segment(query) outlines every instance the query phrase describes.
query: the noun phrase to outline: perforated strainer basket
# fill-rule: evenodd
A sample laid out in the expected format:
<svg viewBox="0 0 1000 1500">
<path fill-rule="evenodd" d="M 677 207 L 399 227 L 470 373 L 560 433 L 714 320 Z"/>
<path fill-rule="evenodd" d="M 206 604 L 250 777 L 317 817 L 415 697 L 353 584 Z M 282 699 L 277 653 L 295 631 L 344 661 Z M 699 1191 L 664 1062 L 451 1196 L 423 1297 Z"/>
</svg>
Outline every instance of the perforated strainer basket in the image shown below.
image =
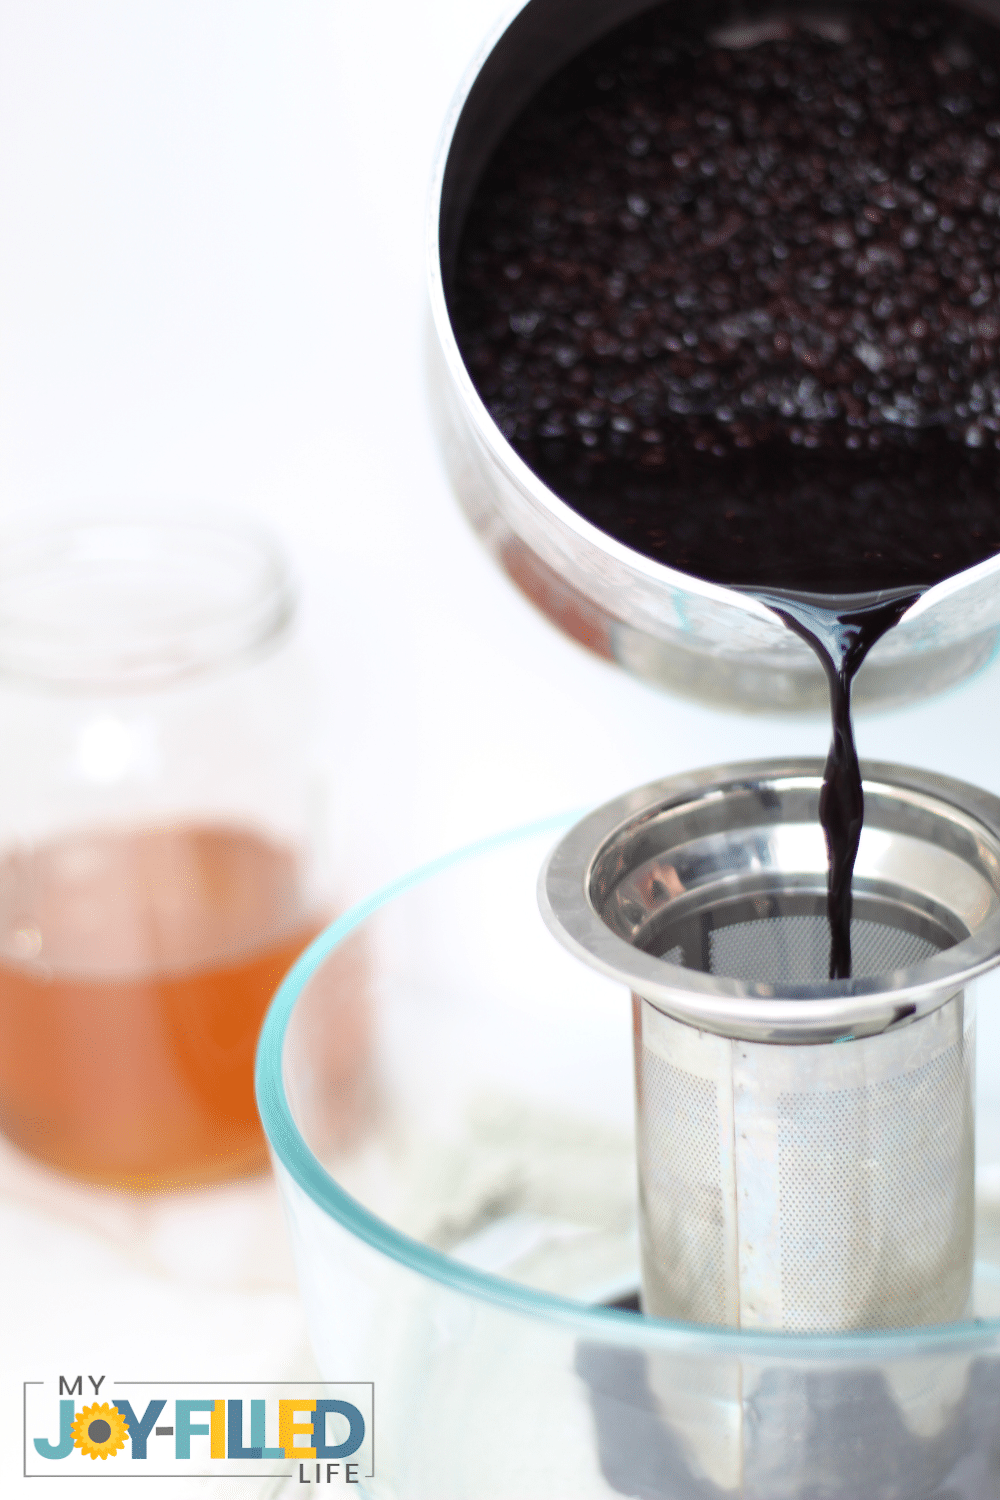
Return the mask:
<svg viewBox="0 0 1000 1500">
<path fill-rule="evenodd" d="M 809 1331 L 920 1325 L 959 1319 L 967 1309 L 973 1266 L 973 1095 L 975 1024 L 969 981 L 1000 961 L 1000 801 L 965 784 L 885 763 L 865 765 L 865 823 L 854 878 L 851 980 L 827 980 L 826 847 L 817 817 L 822 763 L 777 761 L 717 768 L 652 784 L 611 802 L 574 827 L 549 858 L 539 881 L 543 915 L 562 942 L 587 962 L 629 985 L 634 995 L 638 1156 L 644 1307 L 657 1315 L 703 1323 Z"/>
</svg>

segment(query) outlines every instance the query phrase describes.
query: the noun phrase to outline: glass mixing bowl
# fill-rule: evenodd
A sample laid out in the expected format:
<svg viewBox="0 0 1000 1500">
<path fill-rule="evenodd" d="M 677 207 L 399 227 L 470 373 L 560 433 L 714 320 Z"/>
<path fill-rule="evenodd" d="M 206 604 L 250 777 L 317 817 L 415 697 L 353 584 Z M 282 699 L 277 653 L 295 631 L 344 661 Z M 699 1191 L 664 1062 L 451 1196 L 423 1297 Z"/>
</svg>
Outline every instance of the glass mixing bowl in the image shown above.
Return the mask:
<svg viewBox="0 0 1000 1500">
<path fill-rule="evenodd" d="M 567 816 L 485 843 L 434 863 L 351 910 L 314 942 L 287 977 L 267 1017 L 257 1056 L 258 1101 L 286 1208 L 315 1355 L 325 1381 L 374 1381 L 375 1460 L 360 1492 L 386 1500 L 581 1500 L 622 1495 L 651 1500 L 821 1500 L 996 1499 L 1000 1444 L 1000 1083 L 995 1076 L 1000 1030 L 997 983 L 979 981 L 977 1249 L 973 1313 L 963 1323 L 910 1330 L 817 1336 L 717 1329 L 638 1315 L 632 1034 L 627 990 L 581 965 L 552 940 L 537 910 L 536 881 L 545 854 L 575 817 Z M 361 1009 L 370 1016 L 375 1042 L 364 1083 L 343 1080 L 344 1030 Z"/>
</svg>

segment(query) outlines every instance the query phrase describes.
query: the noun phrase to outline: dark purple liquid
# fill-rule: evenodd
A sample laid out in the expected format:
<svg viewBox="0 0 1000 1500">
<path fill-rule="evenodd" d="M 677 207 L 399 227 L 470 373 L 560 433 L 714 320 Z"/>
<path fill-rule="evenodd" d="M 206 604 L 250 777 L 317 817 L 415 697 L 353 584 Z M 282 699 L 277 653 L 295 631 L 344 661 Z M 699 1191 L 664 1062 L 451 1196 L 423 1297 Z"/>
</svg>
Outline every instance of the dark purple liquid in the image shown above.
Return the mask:
<svg viewBox="0 0 1000 1500">
<path fill-rule="evenodd" d="M 828 847 L 828 913 L 830 929 L 830 979 L 849 978 L 851 974 L 852 877 L 863 825 L 864 807 L 862 778 L 853 733 L 851 710 L 852 681 L 871 647 L 897 623 L 919 594 L 873 605 L 864 610 L 837 612 L 794 600 L 777 602 L 762 592 L 756 595 L 775 609 L 788 626 L 814 649 L 826 673 L 830 691 L 832 734 L 818 811 Z"/>
<path fill-rule="evenodd" d="M 475 384 L 506 436 L 543 480 L 588 519 L 629 546 L 668 565 L 763 597 L 818 653 L 830 682 L 833 735 L 820 806 L 830 854 L 831 976 L 850 975 L 850 887 L 864 804 L 850 717 L 850 684 L 867 651 L 925 588 L 1000 551 L 1000 34 L 991 23 L 948 4 L 888 4 L 792 23 L 788 13 L 660 6 L 602 38 L 545 84 L 499 144 L 470 205 L 449 303 L 456 333 Z M 865 615 L 824 610 L 809 595 L 883 593 Z"/>
</svg>

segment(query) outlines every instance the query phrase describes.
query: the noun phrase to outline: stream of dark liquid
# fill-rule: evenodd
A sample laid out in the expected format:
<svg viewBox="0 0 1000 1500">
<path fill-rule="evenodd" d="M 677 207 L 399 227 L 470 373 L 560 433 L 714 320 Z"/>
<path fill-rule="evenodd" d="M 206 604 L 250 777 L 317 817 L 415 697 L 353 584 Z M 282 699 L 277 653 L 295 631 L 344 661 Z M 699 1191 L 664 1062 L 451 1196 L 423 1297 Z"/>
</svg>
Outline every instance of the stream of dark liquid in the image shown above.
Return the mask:
<svg viewBox="0 0 1000 1500">
<path fill-rule="evenodd" d="M 828 849 L 828 914 L 830 930 L 829 978 L 850 978 L 852 970 L 851 927 L 852 909 L 852 878 L 863 825 L 864 807 L 862 776 L 853 733 L 851 694 L 853 679 L 869 651 L 920 596 L 919 591 L 899 598 L 873 603 L 858 611 L 839 611 L 802 598 L 780 601 L 756 590 L 754 595 L 777 612 L 785 624 L 812 647 L 825 670 L 830 692 L 832 734 L 819 801 L 819 814 Z"/>
<path fill-rule="evenodd" d="M 603 37 L 547 81 L 502 138 L 472 198 L 448 296 L 453 325 L 472 379 L 504 435 L 548 486 L 595 525 L 651 559 L 759 597 L 817 652 L 830 686 L 832 737 L 819 808 L 829 852 L 830 977 L 850 976 L 851 877 L 863 820 L 863 794 L 850 714 L 852 680 L 871 648 L 928 587 L 1000 552 L 1000 32 L 993 22 L 940 0 L 891 1 L 827 14 L 710 2 L 699 9 L 664 3 Z"/>
</svg>

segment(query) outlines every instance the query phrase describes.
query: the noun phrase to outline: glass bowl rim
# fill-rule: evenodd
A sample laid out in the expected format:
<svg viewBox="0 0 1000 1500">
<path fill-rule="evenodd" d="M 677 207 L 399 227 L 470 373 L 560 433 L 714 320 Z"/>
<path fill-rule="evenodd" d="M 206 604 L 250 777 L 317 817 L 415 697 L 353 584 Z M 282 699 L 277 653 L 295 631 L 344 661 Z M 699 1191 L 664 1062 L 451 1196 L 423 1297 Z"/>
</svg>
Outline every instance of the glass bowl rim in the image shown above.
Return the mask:
<svg viewBox="0 0 1000 1500">
<path fill-rule="evenodd" d="M 366 921 L 396 899 L 460 865 L 560 830 L 581 817 L 580 809 L 546 818 L 463 845 L 405 874 L 349 908 L 315 938 L 284 977 L 267 1011 L 258 1043 L 255 1067 L 257 1105 L 271 1154 L 316 1207 L 373 1250 L 440 1287 L 507 1312 L 571 1330 L 580 1338 L 699 1357 L 864 1363 L 988 1349 L 1000 1336 L 1000 1317 L 911 1328 L 863 1330 L 846 1333 L 799 1333 L 700 1325 L 641 1315 L 627 1309 L 583 1303 L 526 1286 L 464 1264 L 398 1231 L 346 1192 L 311 1151 L 295 1122 L 284 1087 L 282 1061 L 288 1025 L 305 986 L 332 952 Z"/>
</svg>

